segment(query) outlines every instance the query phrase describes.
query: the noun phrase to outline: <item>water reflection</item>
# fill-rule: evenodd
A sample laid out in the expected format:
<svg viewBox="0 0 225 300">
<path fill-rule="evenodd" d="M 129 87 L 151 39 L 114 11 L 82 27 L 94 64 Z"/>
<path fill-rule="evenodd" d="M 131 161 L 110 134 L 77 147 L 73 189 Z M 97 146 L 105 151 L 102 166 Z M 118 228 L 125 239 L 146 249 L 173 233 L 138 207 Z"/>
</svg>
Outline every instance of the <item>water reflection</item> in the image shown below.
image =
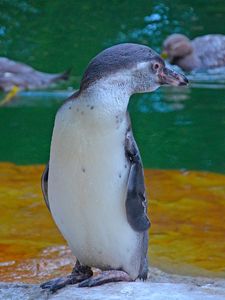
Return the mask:
<svg viewBox="0 0 225 300">
<path fill-rule="evenodd" d="M 182 5 L 172 4 L 174 3 L 168 3 L 168 1 L 152 1 L 152 6 L 153 7 L 149 8 L 150 13 L 143 18 L 143 24 L 141 28 L 134 28 L 127 32 L 120 31 L 116 39 L 118 43 L 122 42 L 126 42 L 128 40 L 149 45 L 153 48 L 159 52 L 161 52 L 161 46 L 162 42 L 165 37 L 173 32 L 190 34 L 190 30 L 184 26 L 186 20 L 189 20 L 193 26 L 198 19 L 193 7 L 191 6 L 186 7 Z"/>
<path fill-rule="evenodd" d="M 196 71 L 191 72 L 188 77 L 194 84 L 193 83 L 193 87 L 203 87 L 203 86 L 207 88 L 225 88 L 225 66 L 223 67 L 199 71 L 198 72 Z"/>
<path fill-rule="evenodd" d="M 141 96 L 137 104 L 137 108 L 140 113 L 146 113 L 144 114 L 156 112 L 165 113 L 181 110 L 185 108 L 185 102 L 189 99 L 190 95 L 190 89 L 188 88 L 164 88 L 162 89 L 157 91 L 151 94 L 146 94 Z"/>
</svg>

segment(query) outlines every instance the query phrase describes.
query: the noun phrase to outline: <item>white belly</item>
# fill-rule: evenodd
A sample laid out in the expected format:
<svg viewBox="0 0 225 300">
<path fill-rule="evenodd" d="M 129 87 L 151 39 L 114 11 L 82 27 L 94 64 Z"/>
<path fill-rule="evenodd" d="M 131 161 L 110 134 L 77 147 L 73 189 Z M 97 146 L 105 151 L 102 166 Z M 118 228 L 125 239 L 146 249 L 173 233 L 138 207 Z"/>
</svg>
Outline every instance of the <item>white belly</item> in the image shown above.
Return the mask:
<svg viewBox="0 0 225 300">
<path fill-rule="evenodd" d="M 128 272 L 133 278 L 137 278 L 141 259 L 137 256 L 139 245 L 139 234 L 133 230 L 127 222 L 125 206 L 127 180 L 129 171 L 124 152 L 124 142 L 127 125 L 125 119 L 116 129 L 116 123 L 106 127 L 100 126 L 98 122 L 92 120 L 91 112 L 85 111 L 85 114 L 78 113 L 70 119 L 70 110 L 66 113 L 67 105 L 64 109 L 64 120 L 59 114 L 56 119 L 54 131 L 52 140 L 49 171 L 48 192 L 50 207 L 54 220 L 77 258 L 84 264 L 104 269 L 109 267 L 117 269 L 121 268 Z"/>
</svg>

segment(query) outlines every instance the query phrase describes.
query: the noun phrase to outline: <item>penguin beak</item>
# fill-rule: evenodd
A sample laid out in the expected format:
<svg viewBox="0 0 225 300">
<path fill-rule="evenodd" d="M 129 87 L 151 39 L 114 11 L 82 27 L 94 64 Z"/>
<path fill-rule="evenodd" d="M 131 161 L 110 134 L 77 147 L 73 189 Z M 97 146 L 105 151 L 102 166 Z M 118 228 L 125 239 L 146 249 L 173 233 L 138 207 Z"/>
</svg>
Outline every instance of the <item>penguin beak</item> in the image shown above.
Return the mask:
<svg viewBox="0 0 225 300">
<path fill-rule="evenodd" d="M 159 72 L 158 77 L 160 85 L 165 85 L 180 86 L 184 86 L 188 84 L 188 79 L 183 75 L 172 70 L 167 68 L 168 67 L 164 67 L 160 73 Z"/>
</svg>

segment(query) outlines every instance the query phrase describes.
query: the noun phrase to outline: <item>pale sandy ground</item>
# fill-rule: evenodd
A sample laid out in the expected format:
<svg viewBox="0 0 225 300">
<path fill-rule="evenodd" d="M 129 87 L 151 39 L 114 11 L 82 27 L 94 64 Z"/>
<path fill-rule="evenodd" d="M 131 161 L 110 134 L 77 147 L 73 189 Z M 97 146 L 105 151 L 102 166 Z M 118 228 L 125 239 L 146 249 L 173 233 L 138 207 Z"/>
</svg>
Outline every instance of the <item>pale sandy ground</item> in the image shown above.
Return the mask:
<svg viewBox="0 0 225 300">
<path fill-rule="evenodd" d="M 43 291 L 36 285 L 8 283 L 0 283 L 0 299 L 6 299 L 15 300 L 19 299 L 28 300 L 43 300 L 47 299 L 70 300 L 99 300 L 103 299 L 112 300 L 117 300 L 122 299 L 129 300 L 133 299 L 138 300 L 187 300 L 225 300 L 225 279 L 214 279 L 198 277 L 192 277 L 167 274 L 155 268 L 150 268 L 149 279 L 145 282 L 138 281 L 130 283 L 125 282 L 106 284 L 102 286 L 93 288 L 78 288 L 75 286 L 69 286 L 52 295 L 47 292 Z"/>
</svg>

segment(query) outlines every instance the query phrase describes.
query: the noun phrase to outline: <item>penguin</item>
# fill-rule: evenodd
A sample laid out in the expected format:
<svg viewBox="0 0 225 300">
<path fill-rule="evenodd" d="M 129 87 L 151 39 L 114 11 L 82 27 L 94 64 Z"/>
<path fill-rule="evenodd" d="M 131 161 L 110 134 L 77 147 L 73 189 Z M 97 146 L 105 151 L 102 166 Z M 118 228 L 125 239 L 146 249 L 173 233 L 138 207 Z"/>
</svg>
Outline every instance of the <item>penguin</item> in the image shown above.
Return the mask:
<svg viewBox="0 0 225 300">
<path fill-rule="evenodd" d="M 172 34 L 166 38 L 163 44 L 163 50 L 162 57 L 167 58 L 171 64 L 177 65 L 185 71 L 201 70 L 208 69 L 216 68 L 225 66 L 225 35 L 219 34 L 210 34 L 198 37 L 192 40 L 188 39 L 185 35 L 179 34 Z"/>
<path fill-rule="evenodd" d="M 130 96 L 136 93 L 152 92 L 162 85 L 182 86 L 187 85 L 188 81 L 184 76 L 167 68 L 162 58 L 150 48 L 139 44 L 126 43 L 113 46 L 103 51 L 90 61 L 81 81 L 80 89 L 67 99 L 58 111 L 56 115 L 51 144 L 49 165 L 48 163 L 42 177 L 42 188 L 45 201 L 57 226 L 66 240 L 77 260 L 71 275 L 49 281 L 40 285 L 44 289 L 48 289 L 53 292 L 69 284 L 76 284 L 80 287 L 87 287 L 96 286 L 107 282 L 143 280 L 147 279 L 148 267 L 147 253 L 148 247 L 148 231 L 150 223 L 147 213 L 147 207 L 142 160 L 132 132 L 131 124 L 127 108 Z M 102 272 L 94 277 L 91 267 L 100 268 Z"/>
</svg>

